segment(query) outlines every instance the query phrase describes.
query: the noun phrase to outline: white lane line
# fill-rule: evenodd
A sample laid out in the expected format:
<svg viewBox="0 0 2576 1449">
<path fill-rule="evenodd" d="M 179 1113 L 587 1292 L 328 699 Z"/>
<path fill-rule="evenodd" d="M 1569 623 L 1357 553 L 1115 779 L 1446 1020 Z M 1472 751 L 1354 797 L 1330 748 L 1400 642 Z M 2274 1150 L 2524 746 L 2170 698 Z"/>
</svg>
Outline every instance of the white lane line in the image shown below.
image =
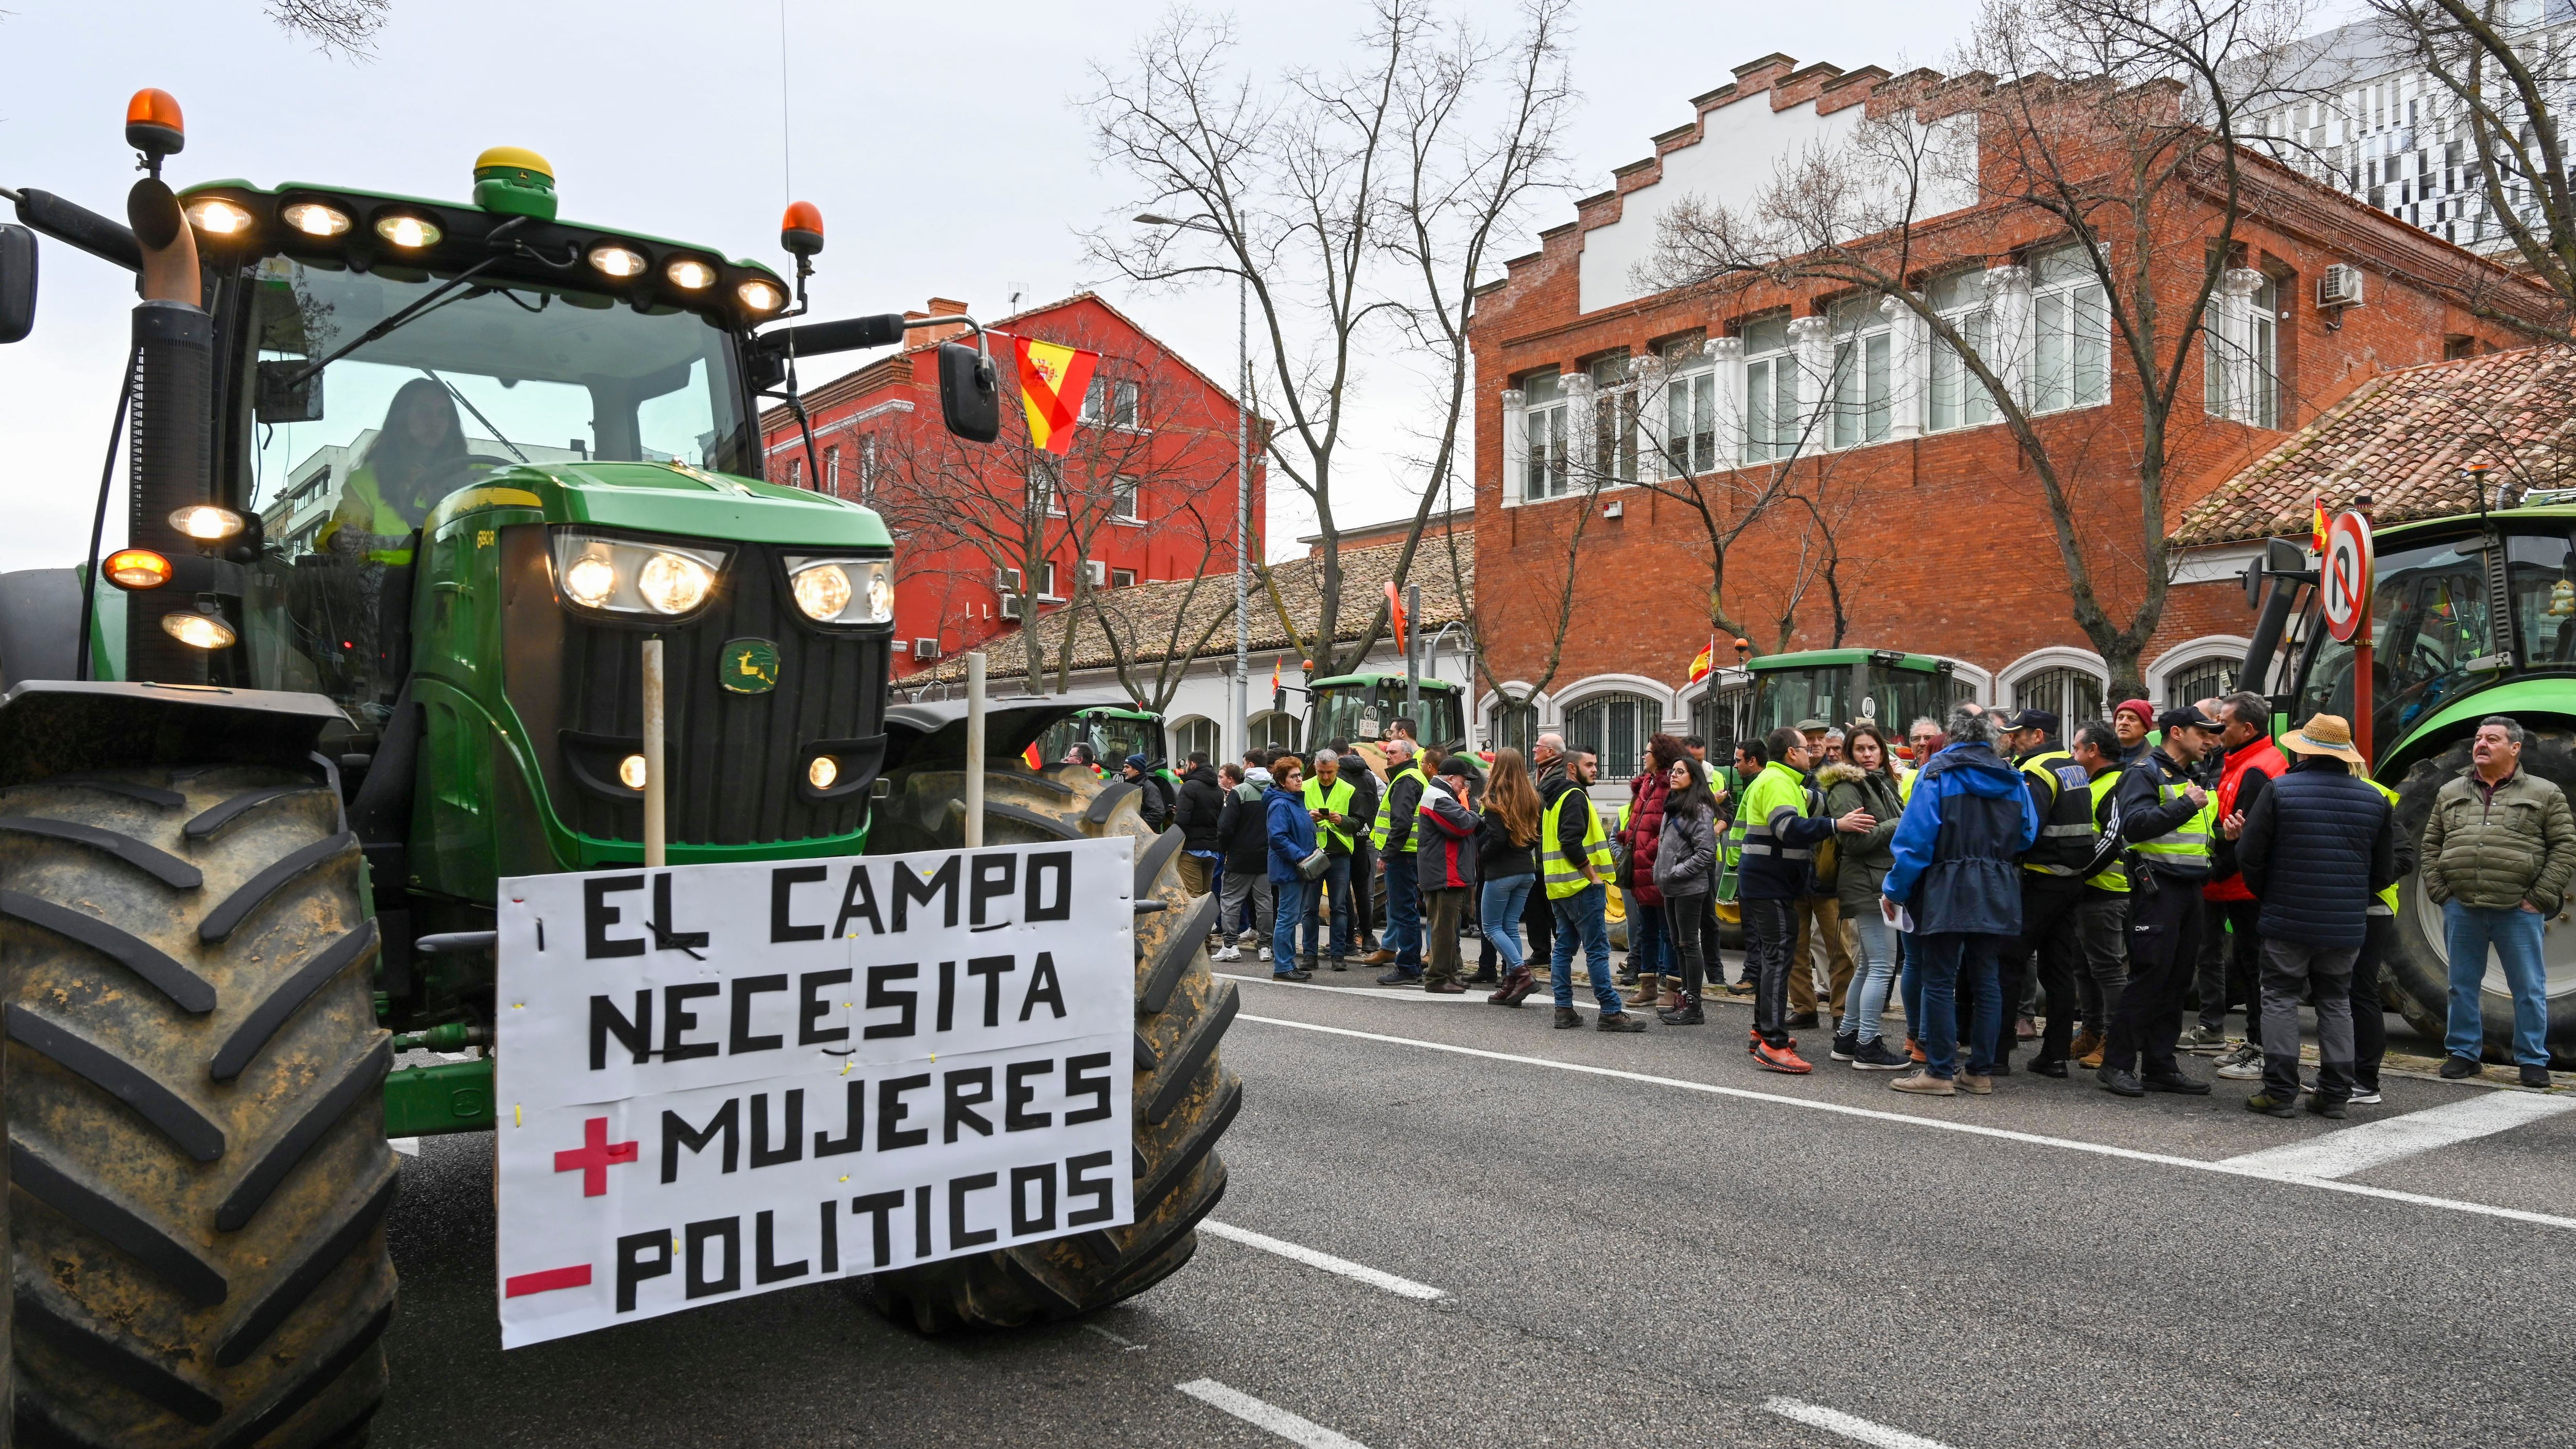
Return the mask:
<svg viewBox="0 0 2576 1449">
<path fill-rule="evenodd" d="M 2337 1179 L 2439 1148 L 2504 1131 L 2576 1109 L 2576 1098 L 2500 1092 L 2334 1131 L 2317 1138 L 2229 1158 L 2225 1164 L 2315 1179 Z"/>
<path fill-rule="evenodd" d="M 1282 1256 L 1324 1271 L 1344 1276 L 1401 1296 L 1422 1300 L 1436 1300 L 1448 1295 L 1442 1290 L 1283 1240 L 1211 1220 L 1201 1220 L 1198 1231 Z"/>
<path fill-rule="evenodd" d="M 1112 1343 L 1129 1352 L 1144 1351 L 1148 1346 L 1127 1339 L 1096 1324 L 1085 1322 L 1080 1325 L 1084 1330 Z"/>
<path fill-rule="evenodd" d="M 419 1153 L 419 1137 L 399 1137 L 388 1139 L 388 1145 L 399 1154 L 417 1157 Z"/>
<path fill-rule="evenodd" d="M 1326 992 L 1357 1000 L 1400 1000 L 1447 1004 L 1486 1004 L 1487 991 L 1474 987 L 1462 994 L 1438 994 L 1425 992 L 1417 985 L 1406 987 L 1378 987 L 1336 986 L 1280 980 L 1274 977 L 1223 973 L 1211 973 L 1219 978 L 1267 985 L 1288 989 Z M 1576 1007 L 1585 1011 L 1599 1011 L 1588 984 L 1578 985 Z M 1542 998 L 1533 994 L 1524 1004 L 1541 1007 L 1552 1006 L 1552 998 Z M 1540 989 L 1547 988 L 1543 978 Z"/>
<path fill-rule="evenodd" d="M 1776 1395 L 1765 1400 L 1761 1407 L 1773 1413 L 1879 1449 L 1950 1449 L 1941 1442 L 1888 1427 L 1835 1410 Z"/>
<path fill-rule="evenodd" d="M 1178 1390 L 1257 1427 L 1309 1449 L 1366 1449 L 1366 1445 L 1295 1414 L 1210 1379 L 1203 1378 L 1175 1385 Z"/>
<path fill-rule="evenodd" d="M 2202 1160 L 1929 1117 L 1875 1110 L 1695 1081 L 1290 1020 L 1243 1014 L 1237 1020 L 1539 1067 L 1755 1101 L 1842 1116 L 2047 1147 L 2216 1174 L 2298 1186 L 2576 1231 L 2574 1218 L 2351 1183 L 2223 1161 Z"/>
</svg>

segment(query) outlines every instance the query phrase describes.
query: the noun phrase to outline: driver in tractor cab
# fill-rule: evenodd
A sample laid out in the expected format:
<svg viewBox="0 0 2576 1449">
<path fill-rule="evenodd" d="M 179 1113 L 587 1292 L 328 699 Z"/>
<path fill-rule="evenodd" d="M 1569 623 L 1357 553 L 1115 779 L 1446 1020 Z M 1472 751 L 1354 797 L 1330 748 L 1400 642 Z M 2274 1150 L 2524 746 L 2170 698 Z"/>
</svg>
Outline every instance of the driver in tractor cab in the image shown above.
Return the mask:
<svg viewBox="0 0 2576 1449">
<path fill-rule="evenodd" d="M 315 537 L 316 550 L 344 555 L 361 554 L 370 562 L 406 567 L 413 560 L 409 539 L 438 502 L 470 481 L 470 467 L 461 424 L 447 387 L 432 378 L 410 380 L 398 391 L 363 462 L 352 470 L 332 516 Z"/>
</svg>

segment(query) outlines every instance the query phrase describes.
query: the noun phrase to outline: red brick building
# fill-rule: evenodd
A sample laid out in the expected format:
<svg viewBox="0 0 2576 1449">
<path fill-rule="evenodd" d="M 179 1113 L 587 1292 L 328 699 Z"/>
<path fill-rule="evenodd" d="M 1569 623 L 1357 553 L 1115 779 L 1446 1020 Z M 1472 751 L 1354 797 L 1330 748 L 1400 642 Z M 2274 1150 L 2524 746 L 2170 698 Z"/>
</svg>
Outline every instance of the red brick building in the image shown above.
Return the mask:
<svg viewBox="0 0 2576 1449">
<path fill-rule="evenodd" d="M 1685 685 L 1690 660 L 1710 638 L 1711 545 L 1697 511 L 1657 484 L 1668 455 L 1759 495 L 1759 474 L 1831 482 L 1839 516 L 1778 505 L 1756 513 L 1727 550 L 1722 607 L 1763 653 L 1843 645 L 1946 655 L 1978 699 L 2078 714 L 2103 710 L 2108 671 L 2070 615 L 2070 585 L 2034 473 L 1987 398 L 1911 310 L 1890 298 L 1761 282 L 1654 292 L 1645 278 L 1663 219 L 1684 199 L 1741 205 L 1789 164 L 1893 105 L 1957 133 L 1975 184 L 1917 211 L 1905 280 L 1967 335 L 1992 338 L 2074 498 L 2079 542 L 2114 618 L 2125 621 L 2141 593 L 2137 378 L 2111 336 L 2100 281 L 2065 254 L 2066 233 L 2034 208 L 1992 199 L 1994 155 L 1962 90 L 1991 83 L 1807 65 L 1776 54 L 1737 68 L 1733 82 L 1694 100 L 1694 120 L 1666 133 L 1478 297 L 1476 506 L 1481 632 L 1494 675 L 1522 689 L 1536 682 L 1558 633 L 1556 601 L 1572 560 L 1575 583 L 1562 663 L 1527 717 L 1504 719 L 1488 693 L 1483 720 L 1500 738 L 1565 724 L 1589 737 L 1664 728 L 1726 734 L 1709 693 L 1727 680 Z M 2188 363 L 2203 385 L 2172 417 L 2166 518 L 2383 370 L 2522 345 L 2515 334 L 2449 300 L 2465 278 L 2535 312 L 2542 299 L 2485 261 L 2271 163 L 2249 158 L 2235 254 L 2206 335 Z M 2158 700 L 2200 695 L 2242 650 L 2251 619 L 2235 577 L 2252 546 L 2234 543 L 2186 554 L 2140 668 Z M 2169 208 L 2155 255 L 2192 258 L 2171 268 L 2176 315 L 2197 285 L 2216 202 L 2197 193 Z M 2319 283 L 2331 265 L 2356 269 L 2361 302 L 2319 307 Z"/>
<path fill-rule="evenodd" d="M 771 480 L 825 491 L 876 507 L 896 536 L 897 560 L 895 672 L 902 676 L 1015 629 L 1024 609 L 1043 613 L 1070 607 L 1086 592 L 1231 571 L 1235 554 L 1238 413 L 1235 396 L 1100 297 L 1086 292 L 989 322 L 1004 404 L 1003 437 L 993 445 L 967 444 L 946 435 L 941 420 L 934 349 L 945 340 L 972 341 L 964 325 L 915 328 L 902 349 L 803 392 L 813 449 L 783 407 L 763 415 Z M 1070 454 L 1059 459 L 1030 448 L 1011 348 L 1016 335 L 1102 353 Z M 1264 526 L 1261 419 L 1253 418 L 1252 557 L 1259 559 Z M 916 319 L 967 313 L 965 303 L 933 298 Z"/>
</svg>

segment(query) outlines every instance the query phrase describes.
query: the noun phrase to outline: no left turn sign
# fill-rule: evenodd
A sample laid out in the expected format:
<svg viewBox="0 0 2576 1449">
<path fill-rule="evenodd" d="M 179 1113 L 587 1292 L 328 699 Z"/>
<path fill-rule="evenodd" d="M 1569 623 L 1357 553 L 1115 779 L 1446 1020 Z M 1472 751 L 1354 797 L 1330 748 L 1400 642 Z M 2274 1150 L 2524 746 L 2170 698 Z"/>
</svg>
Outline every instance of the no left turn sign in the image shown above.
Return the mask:
<svg viewBox="0 0 2576 1449">
<path fill-rule="evenodd" d="M 2360 513 L 2348 511 L 2336 516 L 2329 525 L 2321 581 L 2322 607 L 2331 636 L 2338 642 L 2351 642 L 2366 616 L 2374 562 L 2370 525 Z"/>
</svg>

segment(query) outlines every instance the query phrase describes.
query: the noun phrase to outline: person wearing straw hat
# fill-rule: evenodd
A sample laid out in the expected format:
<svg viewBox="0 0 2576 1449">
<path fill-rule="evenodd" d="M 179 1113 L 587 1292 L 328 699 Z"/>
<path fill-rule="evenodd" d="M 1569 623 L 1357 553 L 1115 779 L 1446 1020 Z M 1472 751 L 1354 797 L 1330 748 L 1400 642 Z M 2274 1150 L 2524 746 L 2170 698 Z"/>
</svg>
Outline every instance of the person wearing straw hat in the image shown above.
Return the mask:
<svg viewBox="0 0 2576 1449">
<path fill-rule="evenodd" d="M 2221 819 L 2221 832 L 2236 838 L 2236 858 L 2259 904 L 2259 980 L 2264 1086 L 2248 1099 L 2248 1109 L 2284 1119 L 2295 1114 L 2301 1092 L 2299 1006 L 2314 990 L 2321 1071 L 2307 1110 L 2340 1119 L 2356 1086 L 2350 977 L 2367 936 L 2367 912 L 2374 895 L 2397 880 L 2393 812 L 2386 798 L 2359 772 L 2367 762 L 2354 747 L 2348 720 L 2321 713 L 2278 742 L 2297 759 L 2246 808 Z"/>
</svg>

